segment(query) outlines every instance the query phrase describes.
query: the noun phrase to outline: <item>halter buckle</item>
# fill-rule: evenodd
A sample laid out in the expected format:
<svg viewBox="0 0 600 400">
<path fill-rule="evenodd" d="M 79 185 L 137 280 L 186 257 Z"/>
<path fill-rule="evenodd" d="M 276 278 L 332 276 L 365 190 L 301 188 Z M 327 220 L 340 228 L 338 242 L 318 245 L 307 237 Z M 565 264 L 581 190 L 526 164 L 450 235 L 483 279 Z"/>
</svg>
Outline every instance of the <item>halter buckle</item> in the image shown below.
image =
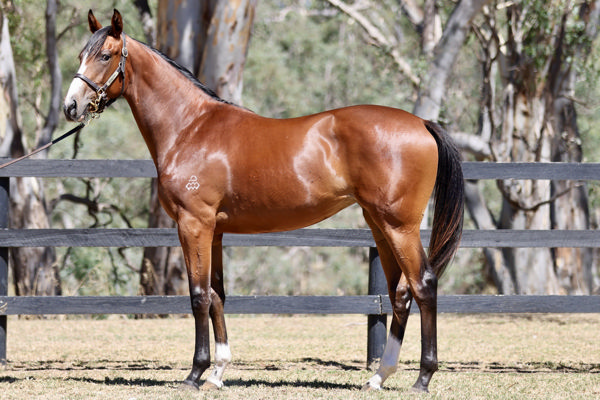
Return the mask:
<svg viewBox="0 0 600 400">
<path fill-rule="evenodd" d="M 89 107 L 89 112 L 93 114 L 97 114 L 102 112 L 103 110 L 102 104 L 105 98 L 105 92 L 104 92 L 100 90 L 97 93 L 96 98 L 92 101 L 90 102 Z"/>
</svg>

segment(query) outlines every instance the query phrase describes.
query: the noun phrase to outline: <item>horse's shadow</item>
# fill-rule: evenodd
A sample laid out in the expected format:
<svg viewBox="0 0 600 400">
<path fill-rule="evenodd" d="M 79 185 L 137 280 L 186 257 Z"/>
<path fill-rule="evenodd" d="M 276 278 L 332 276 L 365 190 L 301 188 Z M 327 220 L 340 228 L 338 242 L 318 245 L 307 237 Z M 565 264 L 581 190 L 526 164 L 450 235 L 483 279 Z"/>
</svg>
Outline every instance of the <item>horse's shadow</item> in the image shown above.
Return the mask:
<svg viewBox="0 0 600 400">
<path fill-rule="evenodd" d="M 270 381 L 263 379 L 247 378 L 232 378 L 225 381 L 226 387 L 241 387 L 262 386 L 274 388 L 289 387 L 301 387 L 313 389 L 344 389 L 349 390 L 360 389 L 358 385 L 339 383 L 317 379 L 311 380 L 301 379 Z M 181 386 L 181 381 L 164 380 L 148 378 L 100 377 L 78 377 L 67 377 L 63 380 L 93 384 L 115 386 L 128 386 L 151 387 L 163 386 L 177 388 Z M 166 370 L 173 369 L 173 366 L 159 365 L 148 366 L 142 362 L 122 362 L 123 365 L 94 367 L 88 366 L 81 368 L 74 368 L 70 367 L 56 368 L 49 367 L 48 364 L 26 369 L 33 370 L 55 369 L 70 370 L 78 369 L 123 370 L 134 371 L 149 370 Z M 300 362 L 327 368 L 346 371 L 359 371 L 363 369 L 356 366 L 318 358 L 301 358 Z M 23 379 L 8 375 L 0 376 L 0 383 L 13 383 Z M 277 370 L 282 369 L 274 364 L 262 368 L 266 370 Z M 258 366 L 252 369 L 262 369 Z"/>
<path fill-rule="evenodd" d="M 272 381 L 261 379 L 250 378 L 250 379 L 239 378 L 237 379 L 226 379 L 225 386 L 231 388 L 242 388 L 256 386 L 260 386 L 274 388 L 281 388 L 283 387 L 296 388 L 300 387 L 312 389 L 334 389 L 357 390 L 361 387 L 357 385 L 339 383 L 322 380 L 304 380 L 300 379 Z M 74 377 L 64 379 L 67 381 L 73 381 L 100 385 L 117 386 L 124 386 L 155 387 L 160 386 L 178 388 L 182 385 L 182 381 L 173 381 L 153 379 L 137 378 L 127 378 L 119 377 L 109 378 L 107 377 L 102 379 L 86 377 Z"/>
</svg>

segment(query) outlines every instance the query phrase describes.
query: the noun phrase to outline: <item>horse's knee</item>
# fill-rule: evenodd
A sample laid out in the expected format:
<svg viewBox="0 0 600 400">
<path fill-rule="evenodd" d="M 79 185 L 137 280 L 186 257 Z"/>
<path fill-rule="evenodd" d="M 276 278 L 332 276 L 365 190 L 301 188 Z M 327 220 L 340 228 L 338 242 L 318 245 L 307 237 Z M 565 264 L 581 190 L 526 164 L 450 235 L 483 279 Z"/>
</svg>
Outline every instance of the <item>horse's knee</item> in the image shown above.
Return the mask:
<svg viewBox="0 0 600 400">
<path fill-rule="evenodd" d="M 199 288 L 191 289 L 190 297 L 192 310 L 195 316 L 198 312 L 199 313 L 203 314 L 208 312 L 212 301 L 210 292 Z"/>
</svg>

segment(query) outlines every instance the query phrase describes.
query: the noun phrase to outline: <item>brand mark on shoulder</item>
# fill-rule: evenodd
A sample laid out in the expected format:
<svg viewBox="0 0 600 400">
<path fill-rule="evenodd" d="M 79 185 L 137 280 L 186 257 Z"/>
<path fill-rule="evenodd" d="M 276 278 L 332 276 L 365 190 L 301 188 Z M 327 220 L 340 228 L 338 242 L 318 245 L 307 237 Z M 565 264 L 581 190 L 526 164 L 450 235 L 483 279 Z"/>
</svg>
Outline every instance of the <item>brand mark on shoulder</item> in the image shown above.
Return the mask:
<svg viewBox="0 0 600 400">
<path fill-rule="evenodd" d="M 191 176 L 187 184 L 186 185 L 186 189 L 189 191 L 194 191 L 199 189 L 200 185 L 198 181 L 198 178 L 194 175 L 192 176 Z"/>
</svg>

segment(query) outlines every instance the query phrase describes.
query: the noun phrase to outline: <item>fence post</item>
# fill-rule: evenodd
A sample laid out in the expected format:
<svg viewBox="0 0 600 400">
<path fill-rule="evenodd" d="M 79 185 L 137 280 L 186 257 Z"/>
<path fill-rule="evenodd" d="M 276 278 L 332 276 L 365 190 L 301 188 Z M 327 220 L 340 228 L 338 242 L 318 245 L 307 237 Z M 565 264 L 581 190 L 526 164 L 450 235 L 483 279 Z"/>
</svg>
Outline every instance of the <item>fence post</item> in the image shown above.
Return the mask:
<svg viewBox="0 0 600 400">
<path fill-rule="evenodd" d="M 0 178 L 0 229 L 8 228 L 9 224 L 9 212 L 10 200 L 9 196 L 10 178 L 6 177 L 4 178 Z M 8 271 L 9 249 L 5 247 L 0 247 L 0 296 L 8 296 Z M 0 315 L 0 365 L 6 364 L 7 356 L 7 315 Z"/>
<path fill-rule="evenodd" d="M 377 315 L 368 315 L 368 335 L 367 358 L 367 368 L 373 370 L 378 367 L 378 363 L 382 356 L 386 342 L 387 328 L 387 314 L 379 314 Z M 387 294 L 387 284 L 377 249 L 372 246 L 369 251 L 369 272 L 368 295 L 383 295 Z"/>
</svg>

